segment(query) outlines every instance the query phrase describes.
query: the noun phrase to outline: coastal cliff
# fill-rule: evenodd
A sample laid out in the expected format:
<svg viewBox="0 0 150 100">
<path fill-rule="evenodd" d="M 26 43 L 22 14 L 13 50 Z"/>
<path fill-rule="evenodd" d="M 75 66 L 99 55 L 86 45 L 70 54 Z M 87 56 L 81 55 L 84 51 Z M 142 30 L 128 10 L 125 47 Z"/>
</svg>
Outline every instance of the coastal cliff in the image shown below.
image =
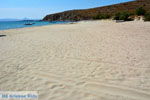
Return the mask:
<svg viewBox="0 0 150 100">
<path fill-rule="evenodd" d="M 82 10 L 73 10 L 57 13 L 48 15 L 43 18 L 44 21 L 72 21 L 87 20 L 94 19 L 92 18 L 98 14 L 108 14 L 112 16 L 113 15 L 118 12 L 121 12 L 126 11 L 132 13 L 134 13 L 137 8 L 139 7 L 143 7 L 146 11 L 150 12 L 150 0 L 134 0 L 136 1 L 127 2 L 113 5 L 101 7 L 94 8 Z"/>
</svg>

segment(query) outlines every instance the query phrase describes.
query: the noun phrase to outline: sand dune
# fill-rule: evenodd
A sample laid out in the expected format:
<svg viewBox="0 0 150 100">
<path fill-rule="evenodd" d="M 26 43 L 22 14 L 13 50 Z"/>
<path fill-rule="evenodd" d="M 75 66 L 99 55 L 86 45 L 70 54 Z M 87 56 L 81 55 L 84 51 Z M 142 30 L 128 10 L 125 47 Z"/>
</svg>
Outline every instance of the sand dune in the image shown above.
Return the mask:
<svg viewBox="0 0 150 100">
<path fill-rule="evenodd" d="M 38 27 L 27 28 L 7 30 L 5 31 L 0 31 L 0 90 L 5 91 L 38 91 L 39 95 L 39 100 L 150 100 L 150 32 L 150 23 L 148 22 L 137 21 L 131 22 L 117 23 L 109 21 L 88 21 L 86 22 L 81 22 L 74 24 L 70 24 L 54 25 Z"/>
</svg>

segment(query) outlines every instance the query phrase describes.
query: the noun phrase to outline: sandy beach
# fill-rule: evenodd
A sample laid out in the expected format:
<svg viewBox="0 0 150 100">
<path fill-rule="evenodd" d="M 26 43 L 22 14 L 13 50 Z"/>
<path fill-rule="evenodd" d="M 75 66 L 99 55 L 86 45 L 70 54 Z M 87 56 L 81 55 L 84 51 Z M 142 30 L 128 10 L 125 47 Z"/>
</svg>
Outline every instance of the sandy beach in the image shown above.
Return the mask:
<svg viewBox="0 0 150 100">
<path fill-rule="evenodd" d="M 0 91 L 38 91 L 39 95 L 39 100 L 150 100 L 150 22 L 135 21 L 129 22 L 116 23 L 111 21 L 84 21 L 77 23 L 73 24 L 69 24 L 51 25 L 38 27 L 15 29 L 0 31 Z"/>
</svg>

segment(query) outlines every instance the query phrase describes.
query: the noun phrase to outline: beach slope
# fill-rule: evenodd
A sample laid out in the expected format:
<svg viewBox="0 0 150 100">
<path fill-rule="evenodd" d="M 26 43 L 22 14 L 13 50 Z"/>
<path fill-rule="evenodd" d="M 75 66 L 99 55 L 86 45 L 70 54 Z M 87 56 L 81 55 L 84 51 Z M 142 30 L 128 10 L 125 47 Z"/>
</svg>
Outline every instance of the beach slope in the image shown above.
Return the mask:
<svg viewBox="0 0 150 100">
<path fill-rule="evenodd" d="M 71 24 L 51 25 L 38 27 L 15 29 L 3 31 L 0 31 L 0 91 L 38 91 L 39 95 L 39 100 L 150 100 L 150 32 L 150 23 L 148 22 L 137 21 L 129 22 L 117 23 L 110 21 L 82 21 L 82 22 Z"/>
</svg>

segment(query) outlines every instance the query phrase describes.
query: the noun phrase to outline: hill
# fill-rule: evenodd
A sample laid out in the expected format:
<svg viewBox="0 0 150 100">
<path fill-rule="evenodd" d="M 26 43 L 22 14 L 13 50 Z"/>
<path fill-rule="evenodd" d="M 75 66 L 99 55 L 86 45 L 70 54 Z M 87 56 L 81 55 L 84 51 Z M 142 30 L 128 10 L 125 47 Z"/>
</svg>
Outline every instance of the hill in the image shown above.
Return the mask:
<svg viewBox="0 0 150 100">
<path fill-rule="evenodd" d="M 94 8 L 82 10 L 73 10 L 57 13 L 48 15 L 43 18 L 44 21 L 68 21 L 66 20 L 72 21 L 87 20 L 94 19 L 92 18 L 98 14 L 108 14 L 112 16 L 113 15 L 118 12 L 122 12 L 126 11 L 130 13 L 133 13 L 134 14 L 136 9 L 140 7 L 142 7 L 148 12 L 150 12 L 150 0 L 137 0 L 129 2 L 128 2 L 112 5 L 101 7 Z"/>
</svg>

